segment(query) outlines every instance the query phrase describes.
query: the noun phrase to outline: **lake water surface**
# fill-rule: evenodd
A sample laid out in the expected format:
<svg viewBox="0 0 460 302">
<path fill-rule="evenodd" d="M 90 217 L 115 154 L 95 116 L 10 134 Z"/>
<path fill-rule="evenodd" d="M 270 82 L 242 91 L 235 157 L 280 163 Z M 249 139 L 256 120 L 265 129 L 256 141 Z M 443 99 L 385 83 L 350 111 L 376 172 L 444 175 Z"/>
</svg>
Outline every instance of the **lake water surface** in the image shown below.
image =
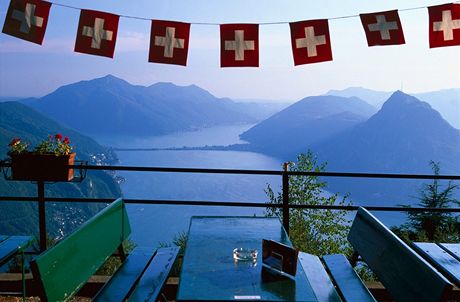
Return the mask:
<svg viewBox="0 0 460 302">
<path fill-rule="evenodd" d="M 268 183 L 277 189 L 281 186 L 281 177 L 277 176 L 176 173 L 124 172 L 118 173 L 127 180 L 121 185 L 125 198 L 165 199 L 215 201 L 267 202 L 267 198 L 264 191 Z M 187 230 L 190 217 L 196 215 L 263 215 L 263 209 L 251 208 L 193 206 L 137 205 L 129 205 L 128 210 L 133 230 L 132 237 L 137 244 L 150 246 L 156 245 L 160 242 L 170 243 L 173 237 Z M 203 150 L 185 151 L 177 151 L 163 150 L 161 151 L 121 151 L 117 152 L 121 165 L 138 166 L 197 168 L 247 169 L 280 170 L 282 163 L 278 159 L 254 152 L 226 151 L 207 151 Z M 215 127 L 202 130 L 141 139 L 119 138 L 97 138 L 102 144 L 126 148 L 144 148 L 189 147 L 219 145 L 226 145 L 244 142 L 239 139 L 238 135 L 253 125 L 239 125 L 237 126 Z"/>
</svg>

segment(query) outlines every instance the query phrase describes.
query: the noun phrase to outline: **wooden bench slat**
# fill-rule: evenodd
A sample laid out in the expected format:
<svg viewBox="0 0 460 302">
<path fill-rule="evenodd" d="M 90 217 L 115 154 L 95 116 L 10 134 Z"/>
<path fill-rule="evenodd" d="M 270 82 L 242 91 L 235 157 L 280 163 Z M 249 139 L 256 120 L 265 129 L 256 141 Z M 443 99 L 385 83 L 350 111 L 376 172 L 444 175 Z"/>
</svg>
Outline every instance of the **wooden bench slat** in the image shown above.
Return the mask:
<svg viewBox="0 0 460 302">
<path fill-rule="evenodd" d="M 107 282 L 94 298 L 94 301 L 98 301 L 100 302 L 105 301 L 109 302 L 116 301 L 124 301 L 128 296 L 132 289 L 126 285 L 130 284 L 134 285 L 139 278 L 154 255 L 155 251 L 151 250 L 136 248 L 129 255 L 122 265 L 116 272 L 114 276 Z"/>
<path fill-rule="evenodd" d="M 450 254 L 458 260 L 460 261 L 460 243 L 439 243 L 438 245 L 440 246 Z"/>
<path fill-rule="evenodd" d="M 133 293 L 130 297 L 128 301 L 151 301 L 155 302 L 166 280 L 178 254 L 180 248 L 159 248 L 152 261 L 142 276 Z"/>
<path fill-rule="evenodd" d="M 131 233 L 129 222 L 124 203 L 121 198 L 113 202 L 71 234 L 56 245 L 35 258 L 31 263 L 31 267 L 34 277 L 40 280 L 43 299 L 50 301 L 67 301 L 71 299 L 86 282 Z"/>
<path fill-rule="evenodd" d="M 7 239 L 9 236 L 4 235 L 0 235 L 0 243 Z"/>
<path fill-rule="evenodd" d="M 394 234 L 368 211 L 360 207 L 354 220 L 348 236 L 349 241 L 376 275 L 396 301 L 437 301 L 442 299 L 452 291 L 453 285 L 443 276 L 437 271 L 425 260 Z"/>
<path fill-rule="evenodd" d="M 330 255 L 323 256 L 323 260 L 334 281 L 337 286 L 338 290 L 345 301 L 349 301 L 376 302 L 374 298 L 350 264 L 345 256 L 341 254 L 336 254 Z"/>
<path fill-rule="evenodd" d="M 11 257 L 15 255 L 16 253 L 25 248 L 33 241 L 33 237 L 31 236 L 10 236 L 12 237 L 8 237 L 0 243 L 0 265 L 2 265 L 9 261 Z"/>
<path fill-rule="evenodd" d="M 456 286 L 460 287 L 460 262 L 441 247 L 434 243 L 418 242 L 420 243 L 413 243 L 414 248 L 427 260 L 436 268 L 444 273 L 449 276 L 451 280 Z"/>
<path fill-rule="evenodd" d="M 310 284 L 319 302 L 328 302 L 341 301 L 341 300 L 336 290 L 320 260 L 318 256 L 313 255 L 302 252 L 300 252 L 298 258 L 300 262 Z"/>
</svg>

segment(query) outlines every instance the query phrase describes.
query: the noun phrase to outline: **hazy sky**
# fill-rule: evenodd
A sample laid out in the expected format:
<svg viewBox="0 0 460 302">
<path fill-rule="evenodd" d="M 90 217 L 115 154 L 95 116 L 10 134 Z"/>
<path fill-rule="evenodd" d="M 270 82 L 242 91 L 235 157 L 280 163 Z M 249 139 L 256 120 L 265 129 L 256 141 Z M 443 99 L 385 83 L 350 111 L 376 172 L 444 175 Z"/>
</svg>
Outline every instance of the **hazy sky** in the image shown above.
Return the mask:
<svg viewBox="0 0 460 302">
<path fill-rule="evenodd" d="M 78 1 L 59 0 L 54 2 L 78 7 L 146 18 L 192 22 L 188 63 L 186 67 L 161 64 L 147 63 L 150 34 L 150 21 L 125 18 L 121 17 L 114 59 L 77 53 L 73 52 L 80 11 L 64 7 L 52 6 L 44 42 L 41 46 L 0 33 L 0 96 L 41 96 L 51 92 L 62 85 L 112 74 L 135 84 L 148 85 L 158 82 L 172 82 L 179 85 L 197 84 L 219 97 L 268 99 L 277 100 L 297 100 L 306 96 L 324 93 L 330 89 L 341 89 L 352 86 L 360 86 L 372 89 L 390 91 L 400 89 L 402 84 L 405 92 L 421 92 L 456 87 L 460 87 L 460 46 L 428 49 L 428 12 L 426 8 L 399 12 L 406 40 L 406 45 L 392 46 L 368 47 L 359 17 L 329 20 L 333 57 L 333 61 L 294 67 L 290 39 L 289 24 L 260 25 L 260 68 L 220 68 L 219 25 L 201 25 L 192 23 L 246 23 L 289 22 L 314 19 L 341 17 L 388 10 L 436 5 L 446 3 L 442 1 L 410 0 L 369 1 L 333 0 L 314 1 L 296 0 L 235 0 L 231 1 L 215 0 L 164 0 L 110 1 L 106 0 Z M 9 1 L 0 0 L 0 21 L 3 25 Z"/>
</svg>

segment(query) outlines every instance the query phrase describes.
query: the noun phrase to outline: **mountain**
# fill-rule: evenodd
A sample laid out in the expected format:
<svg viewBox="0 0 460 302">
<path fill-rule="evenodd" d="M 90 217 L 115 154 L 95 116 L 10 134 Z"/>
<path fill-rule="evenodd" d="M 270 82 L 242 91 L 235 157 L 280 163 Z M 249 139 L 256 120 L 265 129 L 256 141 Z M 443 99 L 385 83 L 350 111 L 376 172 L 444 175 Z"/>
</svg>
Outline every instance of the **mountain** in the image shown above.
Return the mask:
<svg viewBox="0 0 460 302">
<path fill-rule="evenodd" d="M 430 92 L 410 94 L 428 103 L 436 110 L 453 126 L 458 129 L 460 129 L 460 88 L 455 88 L 451 89 L 448 89 Z M 328 95 L 333 95 L 347 97 L 356 96 L 380 109 L 384 102 L 389 98 L 392 93 L 388 92 L 377 91 L 359 87 L 351 87 L 343 90 L 331 90 L 325 94 Z"/>
<path fill-rule="evenodd" d="M 15 101 L 22 99 L 21 97 L 11 97 L 3 96 L 1 97 L 0 98 L 0 102 Z"/>
<path fill-rule="evenodd" d="M 114 154 L 106 148 L 101 146 L 90 138 L 64 127 L 33 109 L 17 102 L 5 102 L 0 104 L 0 159 L 7 158 L 8 144 L 12 138 L 19 137 L 33 146 L 50 135 L 60 133 L 70 138 L 71 144 L 77 154 L 77 160 L 93 161 L 102 159 L 106 162 L 113 162 L 116 158 Z M 80 183 L 63 183 L 45 184 L 45 196 L 64 197 L 115 198 L 122 195 L 118 184 L 114 181 L 113 177 L 102 171 L 88 171 L 86 179 Z M 48 231 L 55 236 L 61 236 L 68 233 L 75 227 L 96 213 L 103 205 L 97 204 L 51 203 L 47 203 Z M 0 234 L 36 234 L 38 230 L 38 212 L 35 202 L 0 202 Z M 36 196 L 36 185 L 25 181 L 7 181 L 4 177 L 0 177 L 0 191 L 2 196 Z"/>
<path fill-rule="evenodd" d="M 328 171 L 348 172 L 432 174 L 429 161 L 440 162 L 441 174 L 449 174 L 456 175 L 460 174 L 460 131 L 454 128 L 442 118 L 440 114 L 427 103 L 423 102 L 412 96 L 397 91 L 385 102 L 380 111 L 364 122 L 312 148 L 322 161 L 328 161 Z M 416 195 L 416 188 L 420 181 L 386 180 L 353 179 L 343 180 L 332 182 L 334 188 L 342 192 L 350 192 L 353 196 L 364 199 L 378 200 L 392 203 L 406 201 L 409 195 Z"/>
<path fill-rule="evenodd" d="M 453 126 L 458 129 L 460 129 L 460 88 L 455 89 L 449 89 L 431 92 L 416 94 L 414 96 L 423 101 L 428 103 L 436 110 Z"/>
<path fill-rule="evenodd" d="M 380 109 L 383 104 L 388 98 L 391 94 L 391 92 L 387 92 L 377 91 L 365 88 L 359 87 L 351 87 L 341 90 L 332 90 L 328 91 L 325 95 L 330 95 L 346 97 L 357 97 L 365 101 L 375 107 Z"/>
<path fill-rule="evenodd" d="M 183 87 L 177 86 L 171 83 L 157 83 L 148 87 L 133 85 L 121 79 L 109 75 L 104 77 L 87 81 L 82 81 L 61 87 L 55 91 L 39 99 L 28 99 L 23 102 L 44 114 L 67 126 L 86 134 L 107 135 L 120 135 L 141 136 L 158 135 L 175 132 L 190 130 L 217 125 L 254 122 L 255 119 L 244 113 L 240 112 L 234 102 L 229 99 L 215 97 L 205 90 L 194 85 Z"/>
<path fill-rule="evenodd" d="M 306 151 L 307 147 L 316 144 L 350 128 L 364 121 L 377 110 L 357 97 L 348 98 L 333 96 L 314 96 L 303 99 L 256 125 L 239 136 L 244 140 L 251 144 L 251 148 L 256 150 L 283 158 L 289 158 Z"/>
<path fill-rule="evenodd" d="M 246 100 L 240 99 L 234 100 L 236 104 L 236 110 L 243 112 L 252 117 L 258 122 L 266 119 L 286 108 L 293 103 L 291 102 L 278 102 L 262 100 L 254 100 L 248 99 Z"/>
</svg>

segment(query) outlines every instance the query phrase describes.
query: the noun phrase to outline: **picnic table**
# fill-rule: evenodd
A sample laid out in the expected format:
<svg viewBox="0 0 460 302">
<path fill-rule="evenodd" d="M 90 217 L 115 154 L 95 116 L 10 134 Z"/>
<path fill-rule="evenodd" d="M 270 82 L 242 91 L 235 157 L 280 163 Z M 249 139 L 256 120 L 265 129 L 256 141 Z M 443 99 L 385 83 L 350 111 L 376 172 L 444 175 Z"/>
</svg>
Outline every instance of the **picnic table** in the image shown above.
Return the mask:
<svg viewBox="0 0 460 302">
<path fill-rule="evenodd" d="M 414 242 L 413 245 L 416 251 L 424 258 L 429 262 L 438 270 L 448 279 L 454 284 L 458 287 L 460 287 L 460 243 L 442 243 L 420 242 Z"/>
<path fill-rule="evenodd" d="M 249 301 L 253 300 L 272 301 L 317 301 L 315 294 L 300 263 L 297 264 L 297 275 L 293 278 L 271 274 L 262 265 L 262 239 L 268 239 L 292 246 L 287 234 L 278 218 L 252 217 L 192 217 L 189 230 L 187 244 L 183 261 L 177 298 L 178 301 Z M 233 249 L 241 247 L 255 249 L 259 252 L 256 261 L 240 262 L 233 259 Z"/>
</svg>

